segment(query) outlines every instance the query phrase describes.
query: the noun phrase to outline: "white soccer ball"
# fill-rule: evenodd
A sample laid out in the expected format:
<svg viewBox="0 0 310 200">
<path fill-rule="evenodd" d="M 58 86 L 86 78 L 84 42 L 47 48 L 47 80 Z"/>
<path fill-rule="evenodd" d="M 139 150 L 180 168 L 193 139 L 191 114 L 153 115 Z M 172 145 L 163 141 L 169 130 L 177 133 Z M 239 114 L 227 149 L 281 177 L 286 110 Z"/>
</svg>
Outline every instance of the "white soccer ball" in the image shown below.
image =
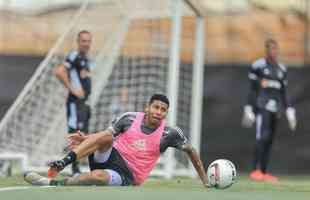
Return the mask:
<svg viewBox="0 0 310 200">
<path fill-rule="evenodd" d="M 235 165 L 230 161 L 226 159 L 220 159 L 213 161 L 209 166 L 207 170 L 207 174 L 209 182 L 212 188 L 213 187 L 220 189 L 224 189 L 229 187 L 235 182 L 237 174 Z"/>
</svg>

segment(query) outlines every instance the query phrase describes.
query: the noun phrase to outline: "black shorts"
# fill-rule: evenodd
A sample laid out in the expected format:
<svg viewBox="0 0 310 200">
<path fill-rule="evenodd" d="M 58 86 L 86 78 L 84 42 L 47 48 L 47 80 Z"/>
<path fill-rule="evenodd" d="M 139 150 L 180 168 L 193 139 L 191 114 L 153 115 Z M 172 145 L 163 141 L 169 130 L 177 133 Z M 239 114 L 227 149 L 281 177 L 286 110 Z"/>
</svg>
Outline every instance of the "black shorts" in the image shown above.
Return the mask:
<svg viewBox="0 0 310 200">
<path fill-rule="evenodd" d="M 67 119 L 69 123 L 71 117 L 72 118 L 76 118 L 76 124 L 71 124 L 71 126 L 68 122 L 68 129 L 69 133 L 75 132 L 78 130 L 79 130 L 85 133 L 88 133 L 89 119 L 90 119 L 91 111 L 90 106 L 86 104 L 87 103 L 83 100 L 79 100 L 75 101 L 71 101 L 73 102 L 67 101 Z M 71 109 L 71 104 L 73 107 L 75 108 L 72 108 Z M 73 109 L 74 109 L 74 111 L 72 110 Z"/>
<path fill-rule="evenodd" d="M 94 161 L 94 154 L 92 154 L 88 157 L 89 163 L 89 167 L 91 171 L 98 169 L 110 169 L 116 171 L 121 176 L 122 182 L 122 186 L 125 186 L 134 185 L 134 180 L 132 172 L 129 170 L 125 160 L 123 159 L 117 150 L 113 147 L 110 155 L 108 160 L 107 161 L 103 163 L 99 163 Z"/>
</svg>

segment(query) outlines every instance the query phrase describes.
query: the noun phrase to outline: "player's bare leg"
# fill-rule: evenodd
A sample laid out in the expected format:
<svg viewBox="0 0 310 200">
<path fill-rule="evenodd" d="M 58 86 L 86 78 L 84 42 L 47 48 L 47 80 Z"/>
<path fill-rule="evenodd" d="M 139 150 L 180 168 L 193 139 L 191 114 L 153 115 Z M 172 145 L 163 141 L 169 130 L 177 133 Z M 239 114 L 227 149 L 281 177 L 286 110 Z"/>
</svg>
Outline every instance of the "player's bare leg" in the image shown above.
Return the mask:
<svg viewBox="0 0 310 200">
<path fill-rule="evenodd" d="M 24 180 L 29 183 L 33 185 L 44 186 L 50 186 L 48 185 L 55 186 L 92 186 L 90 185 L 102 186 L 106 185 L 109 183 L 110 177 L 109 173 L 104 170 L 95 170 L 87 173 L 83 173 L 75 177 L 69 177 L 62 179 L 58 180 L 47 178 L 35 172 L 29 172 L 24 175 Z"/>
<path fill-rule="evenodd" d="M 77 186 L 80 185 L 95 185 L 99 186 L 102 185 L 106 185 L 109 183 L 110 177 L 110 176 L 106 171 L 102 170 L 95 170 L 88 173 L 84 173 L 78 176 L 74 177 L 70 177 L 66 179 L 65 185 Z"/>
<path fill-rule="evenodd" d="M 49 186 L 51 181 L 51 179 L 49 178 L 47 178 L 35 172 L 26 172 L 24 175 L 24 180 L 30 184 L 32 185 L 43 186 Z"/>
</svg>

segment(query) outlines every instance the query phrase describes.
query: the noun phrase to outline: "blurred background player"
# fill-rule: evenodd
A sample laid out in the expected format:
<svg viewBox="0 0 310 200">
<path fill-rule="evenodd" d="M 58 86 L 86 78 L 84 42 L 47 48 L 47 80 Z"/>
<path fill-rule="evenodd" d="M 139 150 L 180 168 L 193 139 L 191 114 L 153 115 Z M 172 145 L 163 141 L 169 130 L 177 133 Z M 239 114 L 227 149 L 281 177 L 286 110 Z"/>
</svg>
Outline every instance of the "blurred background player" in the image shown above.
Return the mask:
<svg viewBox="0 0 310 200">
<path fill-rule="evenodd" d="M 134 104 L 130 102 L 129 97 L 129 88 L 125 87 L 122 87 L 120 90 L 119 95 L 112 101 L 110 107 L 111 105 L 111 113 L 112 119 L 113 119 L 119 116 L 120 114 L 134 110 L 135 110 L 135 108 Z"/>
<path fill-rule="evenodd" d="M 55 70 L 55 75 L 64 85 L 68 89 L 69 93 L 66 104 L 67 110 L 67 117 L 68 133 L 74 133 L 79 130 L 86 133 L 88 132 L 88 124 L 90 116 L 90 108 L 88 104 L 88 99 L 91 92 L 90 64 L 88 53 L 91 46 L 92 36 L 90 32 L 86 30 L 78 32 L 77 43 L 77 49 L 70 52 L 67 56 L 63 64 L 59 65 Z M 80 173 L 80 170 L 77 161 L 72 164 L 72 175 Z"/>
<path fill-rule="evenodd" d="M 185 152 L 188 156 L 195 168 L 204 186 L 208 186 L 208 180 L 201 160 L 198 154 L 190 144 L 179 128 L 174 128 L 166 125 L 166 121 L 164 120 L 168 113 L 169 101 L 166 96 L 159 94 L 154 94 L 150 99 L 146 107 L 145 112 L 129 112 L 125 113 L 113 121 L 111 126 L 107 130 L 93 134 L 85 135 L 75 134 L 68 137 L 71 142 L 71 152 L 61 160 L 55 161 L 51 163 L 51 168 L 59 172 L 68 165 L 76 160 L 89 155 L 89 165 L 91 172 L 81 174 L 81 175 L 60 180 L 46 178 L 34 172 L 25 173 L 25 180 L 31 184 L 36 185 L 100 185 L 117 186 L 140 185 L 145 181 L 154 167 L 161 153 L 165 152 L 169 146 Z"/>
<path fill-rule="evenodd" d="M 296 128 L 296 122 L 295 111 L 288 99 L 287 91 L 287 70 L 285 66 L 278 62 L 278 53 L 279 49 L 277 41 L 273 39 L 266 39 L 265 44 L 266 56 L 255 61 L 252 65 L 249 72 L 248 77 L 250 81 L 250 92 L 248 98 L 247 105 L 244 106 L 244 111 L 242 123 L 244 127 L 250 127 L 256 120 L 256 142 L 253 166 L 253 170 L 250 175 L 250 178 L 257 181 L 277 182 L 278 178 L 268 173 L 267 174 L 267 169 L 271 148 L 275 134 L 277 122 L 283 108 L 286 109 L 286 114 L 290 128 L 293 132 Z"/>
</svg>

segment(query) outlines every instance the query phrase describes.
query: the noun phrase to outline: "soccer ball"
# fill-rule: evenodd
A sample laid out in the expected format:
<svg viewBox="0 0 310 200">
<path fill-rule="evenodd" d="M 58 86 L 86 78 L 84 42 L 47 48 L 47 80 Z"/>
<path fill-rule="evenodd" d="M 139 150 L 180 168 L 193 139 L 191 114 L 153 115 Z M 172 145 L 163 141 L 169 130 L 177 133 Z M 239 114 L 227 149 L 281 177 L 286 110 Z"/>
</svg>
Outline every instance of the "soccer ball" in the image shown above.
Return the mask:
<svg viewBox="0 0 310 200">
<path fill-rule="evenodd" d="M 207 170 L 207 174 L 209 182 L 212 188 L 213 187 L 220 189 L 224 189 L 230 187 L 235 181 L 237 174 L 236 169 L 234 165 L 231 161 L 224 159 L 219 159 L 214 161 L 209 165 L 209 166 Z"/>
</svg>

